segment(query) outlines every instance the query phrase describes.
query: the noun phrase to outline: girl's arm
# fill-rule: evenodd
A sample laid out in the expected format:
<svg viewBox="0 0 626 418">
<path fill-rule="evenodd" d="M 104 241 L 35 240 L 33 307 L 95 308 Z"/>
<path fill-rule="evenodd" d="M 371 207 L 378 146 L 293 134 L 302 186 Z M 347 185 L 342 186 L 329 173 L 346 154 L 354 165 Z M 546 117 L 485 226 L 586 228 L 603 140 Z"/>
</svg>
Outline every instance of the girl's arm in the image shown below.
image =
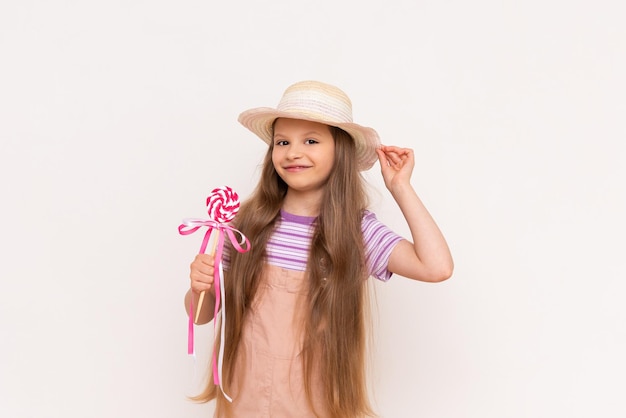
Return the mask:
<svg viewBox="0 0 626 418">
<path fill-rule="evenodd" d="M 203 300 L 203 304 L 197 324 L 204 324 L 209 322 L 213 319 L 215 302 L 215 295 L 213 286 L 214 262 L 214 257 L 206 254 L 198 254 L 190 266 L 191 289 L 185 294 L 185 306 L 188 316 L 190 313 L 190 301 L 193 296 L 194 313 L 197 309 L 200 292 L 205 291 L 205 295 Z"/>
<path fill-rule="evenodd" d="M 413 243 L 406 240 L 399 242 L 392 251 L 388 264 L 389 271 L 411 279 L 429 282 L 438 282 L 448 279 L 453 273 L 453 262 L 451 254 L 444 237 L 433 219 L 417 195 L 410 183 L 410 179 L 415 162 L 412 149 L 391 146 L 381 146 L 377 151 L 385 184 L 399 206 L 408 224 L 413 239 Z"/>
</svg>

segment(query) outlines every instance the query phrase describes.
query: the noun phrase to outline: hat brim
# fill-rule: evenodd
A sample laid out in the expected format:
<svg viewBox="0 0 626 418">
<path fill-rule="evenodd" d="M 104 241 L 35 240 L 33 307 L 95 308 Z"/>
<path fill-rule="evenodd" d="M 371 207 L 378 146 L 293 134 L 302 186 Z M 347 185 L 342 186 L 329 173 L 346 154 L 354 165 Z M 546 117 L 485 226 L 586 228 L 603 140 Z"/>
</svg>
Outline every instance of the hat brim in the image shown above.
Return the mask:
<svg viewBox="0 0 626 418">
<path fill-rule="evenodd" d="M 242 112 L 239 116 L 238 121 L 245 127 L 255 134 L 270 146 L 273 139 L 273 124 L 276 119 L 281 118 L 297 119 L 321 123 L 339 128 L 345 131 L 354 139 L 356 147 L 356 159 L 359 170 L 364 171 L 370 169 L 378 159 L 376 150 L 380 145 L 380 140 L 377 132 L 372 128 L 367 127 L 354 123 L 338 123 L 333 121 L 320 119 L 319 117 L 312 117 L 305 114 L 295 114 L 291 112 L 284 112 L 271 108 L 261 107 L 252 109 Z"/>
</svg>

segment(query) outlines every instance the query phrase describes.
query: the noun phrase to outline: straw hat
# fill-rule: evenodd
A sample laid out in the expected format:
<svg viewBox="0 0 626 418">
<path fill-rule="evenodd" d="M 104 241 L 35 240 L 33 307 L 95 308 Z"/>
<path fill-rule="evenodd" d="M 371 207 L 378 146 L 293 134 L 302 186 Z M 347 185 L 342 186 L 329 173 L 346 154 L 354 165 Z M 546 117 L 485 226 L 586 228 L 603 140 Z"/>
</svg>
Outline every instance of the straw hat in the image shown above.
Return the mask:
<svg viewBox="0 0 626 418">
<path fill-rule="evenodd" d="M 372 167 L 377 159 L 375 150 L 380 144 L 379 136 L 374 129 L 353 123 L 351 102 L 348 96 L 340 89 L 331 85 L 316 81 L 303 81 L 292 85 L 285 91 L 276 109 L 264 107 L 247 110 L 240 114 L 238 121 L 244 126 L 258 136 L 269 145 L 273 139 L 273 132 L 272 125 L 277 118 L 285 118 L 298 119 L 322 123 L 340 128 L 352 136 L 356 145 L 356 161 L 360 170 L 366 170 Z"/>
</svg>

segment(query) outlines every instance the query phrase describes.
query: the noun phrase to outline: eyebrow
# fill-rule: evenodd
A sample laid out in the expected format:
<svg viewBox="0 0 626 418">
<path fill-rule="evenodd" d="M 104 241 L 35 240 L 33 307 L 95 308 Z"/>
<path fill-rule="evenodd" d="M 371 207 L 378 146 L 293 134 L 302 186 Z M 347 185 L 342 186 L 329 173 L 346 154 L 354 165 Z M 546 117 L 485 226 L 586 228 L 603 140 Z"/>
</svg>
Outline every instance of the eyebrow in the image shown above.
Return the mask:
<svg viewBox="0 0 626 418">
<path fill-rule="evenodd" d="M 322 135 L 321 132 L 317 131 L 313 130 L 315 131 L 311 131 L 304 134 L 303 136 L 306 137 L 310 135 L 315 135 L 319 136 Z M 274 138 L 277 136 L 281 136 L 286 137 L 286 135 L 282 134 L 279 132 L 274 132 Z"/>
</svg>

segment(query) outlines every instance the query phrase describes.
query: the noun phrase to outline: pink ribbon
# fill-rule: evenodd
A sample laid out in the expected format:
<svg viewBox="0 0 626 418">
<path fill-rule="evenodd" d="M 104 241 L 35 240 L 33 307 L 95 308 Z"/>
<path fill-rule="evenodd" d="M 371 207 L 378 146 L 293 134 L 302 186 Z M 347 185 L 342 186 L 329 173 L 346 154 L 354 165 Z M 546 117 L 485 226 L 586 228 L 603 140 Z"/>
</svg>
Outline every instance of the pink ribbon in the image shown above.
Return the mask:
<svg viewBox="0 0 626 418">
<path fill-rule="evenodd" d="M 213 231 L 217 232 L 217 243 L 215 255 L 216 266 L 214 268 L 214 287 L 216 297 L 214 311 L 214 334 L 216 331 L 218 314 L 221 325 L 221 341 L 219 349 L 219 353 L 217 357 L 214 349 L 212 359 L 212 365 L 214 380 L 214 384 L 219 385 L 222 392 L 228 401 L 232 402 L 232 400 L 224 391 L 222 384 L 222 371 L 225 340 L 226 313 L 223 301 L 225 300 L 224 279 L 222 260 L 225 235 L 228 237 L 235 250 L 241 253 L 249 251 L 250 247 L 250 243 L 247 237 L 240 231 L 225 224 L 209 219 L 198 219 L 190 218 L 182 220 L 183 222 L 178 228 L 180 235 L 189 235 L 195 232 L 202 227 L 206 226 L 207 230 L 204 236 L 200 249 L 200 253 L 205 253 L 210 237 Z M 190 303 L 190 310 L 188 328 L 188 355 L 195 355 L 194 332 L 194 319 L 195 315 L 192 296 Z"/>
</svg>

